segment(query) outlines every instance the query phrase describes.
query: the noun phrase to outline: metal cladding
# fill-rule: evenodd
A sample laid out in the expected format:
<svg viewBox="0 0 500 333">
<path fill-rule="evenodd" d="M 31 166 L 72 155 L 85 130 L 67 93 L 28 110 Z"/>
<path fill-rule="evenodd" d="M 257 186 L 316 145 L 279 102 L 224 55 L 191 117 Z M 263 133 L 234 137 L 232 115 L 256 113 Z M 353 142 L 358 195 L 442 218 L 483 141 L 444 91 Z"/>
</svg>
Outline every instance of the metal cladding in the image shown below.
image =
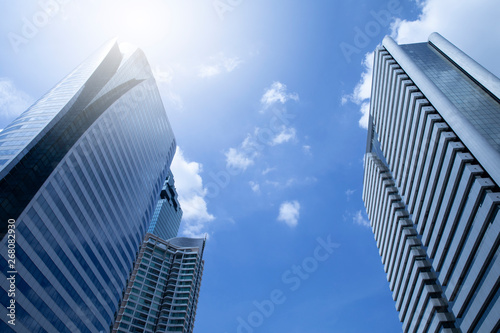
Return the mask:
<svg viewBox="0 0 500 333">
<path fill-rule="evenodd" d="M 398 45 L 387 36 L 382 45 L 376 50 L 364 177 L 363 198 L 384 267 L 402 324 L 404 332 L 497 332 L 500 328 L 500 248 L 500 193 L 498 183 L 500 176 L 500 126 L 499 80 L 438 34 L 432 34 L 428 43 Z"/>
</svg>

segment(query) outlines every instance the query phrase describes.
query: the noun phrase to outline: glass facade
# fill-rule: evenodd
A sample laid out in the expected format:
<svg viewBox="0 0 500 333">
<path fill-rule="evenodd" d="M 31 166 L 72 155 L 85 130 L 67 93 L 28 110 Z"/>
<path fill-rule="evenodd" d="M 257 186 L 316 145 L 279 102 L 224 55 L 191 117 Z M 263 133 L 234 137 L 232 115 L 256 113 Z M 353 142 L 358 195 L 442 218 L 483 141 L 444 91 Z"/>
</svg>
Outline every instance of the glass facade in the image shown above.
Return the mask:
<svg viewBox="0 0 500 333">
<path fill-rule="evenodd" d="M 158 202 L 155 209 L 151 223 L 149 227 L 148 232 L 158 236 L 165 240 L 176 237 L 177 235 L 182 217 L 182 211 L 178 200 L 178 196 L 174 184 L 174 177 L 171 171 L 169 170 L 167 177 L 163 185 Z"/>
<path fill-rule="evenodd" d="M 117 43 L 111 42 L 83 64 L 31 107 L 2 132 L 0 151 L 8 146 L 11 151 L 2 155 L 5 161 L 1 166 L 2 223 L 8 219 L 16 219 L 16 326 L 8 324 L 6 303 L 9 286 L 7 280 L 7 237 L 3 237 L 0 246 L 0 298 L 2 302 L 0 309 L 0 331 L 37 332 L 90 332 L 109 331 L 140 246 L 150 222 L 175 150 L 175 140 L 154 79 L 144 54 L 137 49 L 124 54 Z"/>
<path fill-rule="evenodd" d="M 458 63 L 468 68 L 479 68 L 470 58 L 455 59 L 461 52 L 440 36 L 431 35 L 432 42 L 397 46 L 391 38 L 384 39 L 383 45 L 376 50 L 375 55 L 368 138 L 364 177 L 363 199 L 404 332 L 500 332 L 500 278 L 500 189 L 495 180 L 497 169 L 478 161 L 485 151 L 477 142 L 493 147 L 489 160 L 494 160 L 500 152 L 500 97 L 480 83 L 481 79 L 466 71 Z M 472 124 L 460 128 L 456 124 Z"/>
<path fill-rule="evenodd" d="M 408 54 L 415 63 L 432 81 L 448 99 L 452 102 L 463 117 L 469 121 L 484 138 L 486 138 L 495 149 L 500 152 L 500 105 L 498 98 L 476 83 L 473 78 L 462 70 L 442 54 L 435 47 L 428 43 L 419 43 L 415 44 L 401 45 L 402 50 Z"/>
<path fill-rule="evenodd" d="M 30 148 L 40 141 L 49 129 L 52 129 L 57 120 L 66 114 L 84 85 L 107 56 L 108 58 L 114 43 L 110 43 L 77 68 L 40 99 L 36 103 L 23 113 L 3 130 L 0 135 L 0 175 L 4 176 L 14 165 L 8 168 L 9 162 L 17 157 L 18 159 L 25 154 L 22 149 Z"/>
<path fill-rule="evenodd" d="M 122 301 L 112 332 L 174 332 L 192 333 L 193 331 L 204 261 L 203 256 L 205 239 L 175 238 L 166 241 L 157 236 L 147 233 L 138 255 L 136 263 Z"/>
<path fill-rule="evenodd" d="M 20 116 L 1 133 L 0 144 L 0 154 L 3 160 L 0 170 L 0 236 L 3 237 L 8 219 L 18 217 L 57 165 L 83 133 L 105 109 L 86 108 L 90 100 L 116 70 L 119 65 L 119 60 L 114 59 L 120 56 L 119 49 L 111 44 L 103 48 L 106 52 L 102 50 L 81 65 Z M 120 94 L 133 87 L 134 82 L 130 82 L 123 90 L 111 97 L 117 99 Z"/>
</svg>

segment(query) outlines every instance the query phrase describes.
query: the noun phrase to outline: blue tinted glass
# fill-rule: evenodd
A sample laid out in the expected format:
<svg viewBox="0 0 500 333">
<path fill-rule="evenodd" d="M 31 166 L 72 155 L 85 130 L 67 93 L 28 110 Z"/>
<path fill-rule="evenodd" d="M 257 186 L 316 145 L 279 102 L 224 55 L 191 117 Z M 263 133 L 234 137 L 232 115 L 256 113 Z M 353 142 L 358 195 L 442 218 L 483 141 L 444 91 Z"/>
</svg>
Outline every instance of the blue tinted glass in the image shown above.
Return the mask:
<svg viewBox="0 0 500 333">
<path fill-rule="evenodd" d="M 500 151 L 500 106 L 498 102 L 481 87 L 427 43 L 419 43 L 415 44 L 401 45 L 401 47 L 412 59 L 417 65 L 436 85 L 442 92 L 455 106 L 459 111 L 496 150 Z"/>
</svg>

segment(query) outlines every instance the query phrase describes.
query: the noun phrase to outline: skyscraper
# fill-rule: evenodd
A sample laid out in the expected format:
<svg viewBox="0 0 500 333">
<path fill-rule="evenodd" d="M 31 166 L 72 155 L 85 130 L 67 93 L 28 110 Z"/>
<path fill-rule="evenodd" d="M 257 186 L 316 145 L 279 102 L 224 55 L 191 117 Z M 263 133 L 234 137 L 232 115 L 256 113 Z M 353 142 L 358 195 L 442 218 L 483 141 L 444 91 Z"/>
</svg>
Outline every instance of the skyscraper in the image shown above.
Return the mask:
<svg viewBox="0 0 500 333">
<path fill-rule="evenodd" d="M 114 41 L 107 44 L 65 78 L 0 133 L 0 230 L 1 234 L 0 253 L 0 331 L 96 332 L 109 330 L 138 251 L 150 222 L 176 147 L 175 140 L 151 70 L 141 50 L 120 45 Z M 15 263 L 10 262 L 11 234 L 6 235 L 10 224 L 15 225 Z M 14 302 L 14 327 L 12 321 L 10 302 Z M 15 285 L 15 296 L 10 292 Z"/>
<path fill-rule="evenodd" d="M 138 255 L 128 286 L 124 294 L 112 332 L 161 332 L 174 331 L 186 333 L 193 332 L 204 262 L 202 258 L 205 244 L 205 239 L 181 238 L 174 238 L 167 241 L 153 234 L 147 233 Z"/>
<path fill-rule="evenodd" d="M 149 227 L 148 232 L 158 236 L 165 240 L 176 237 L 178 232 L 183 213 L 178 200 L 178 195 L 175 188 L 174 181 L 174 177 L 170 169 L 169 169 L 167 177 L 163 185 L 158 202 L 155 209 L 151 223 Z"/>
<path fill-rule="evenodd" d="M 363 198 L 403 328 L 403 332 L 497 332 L 500 328 L 500 258 L 499 254 L 500 234 L 500 138 L 500 80 L 486 70 L 441 36 L 434 32 L 426 43 L 398 45 L 387 36 L 375 53 L 374 70 L 364 178 Z"/>
<path fill-rule="evenodd" d="M 172 172 L 169 170 L 147 233 L 138 253 L 134 267 L 120 304 L 113 327 L 113 332 L 156 332 L 175 331 L 187 333 L 193 332 L 195 318 L 204 264 L 203 257 L 205 239 L 183 238 L 176 238 L 182 216 L 182 210 L 178 201 Z"/>
</svg>

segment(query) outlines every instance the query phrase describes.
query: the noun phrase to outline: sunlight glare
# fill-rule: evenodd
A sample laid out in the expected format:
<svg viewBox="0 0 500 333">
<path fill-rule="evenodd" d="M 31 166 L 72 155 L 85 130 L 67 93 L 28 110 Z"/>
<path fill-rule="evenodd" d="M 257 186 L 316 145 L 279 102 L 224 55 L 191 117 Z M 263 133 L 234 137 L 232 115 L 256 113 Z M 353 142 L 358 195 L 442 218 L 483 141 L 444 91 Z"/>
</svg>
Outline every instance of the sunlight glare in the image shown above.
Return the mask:
<svg viewBox="0 0 500 333">
<path fill-rule="evenodd" d="M 161 40 L 168 34 L 169 28 L 169 10 L 165 3 L 160 1 L 150 1 L 146 2 L 128 1 L 126 5 L 114 6 L 108 12 L 110 15 L 110 27 L 119 40 L 125 40 L 142 46 L 154 44 Z"/>
</svg>

